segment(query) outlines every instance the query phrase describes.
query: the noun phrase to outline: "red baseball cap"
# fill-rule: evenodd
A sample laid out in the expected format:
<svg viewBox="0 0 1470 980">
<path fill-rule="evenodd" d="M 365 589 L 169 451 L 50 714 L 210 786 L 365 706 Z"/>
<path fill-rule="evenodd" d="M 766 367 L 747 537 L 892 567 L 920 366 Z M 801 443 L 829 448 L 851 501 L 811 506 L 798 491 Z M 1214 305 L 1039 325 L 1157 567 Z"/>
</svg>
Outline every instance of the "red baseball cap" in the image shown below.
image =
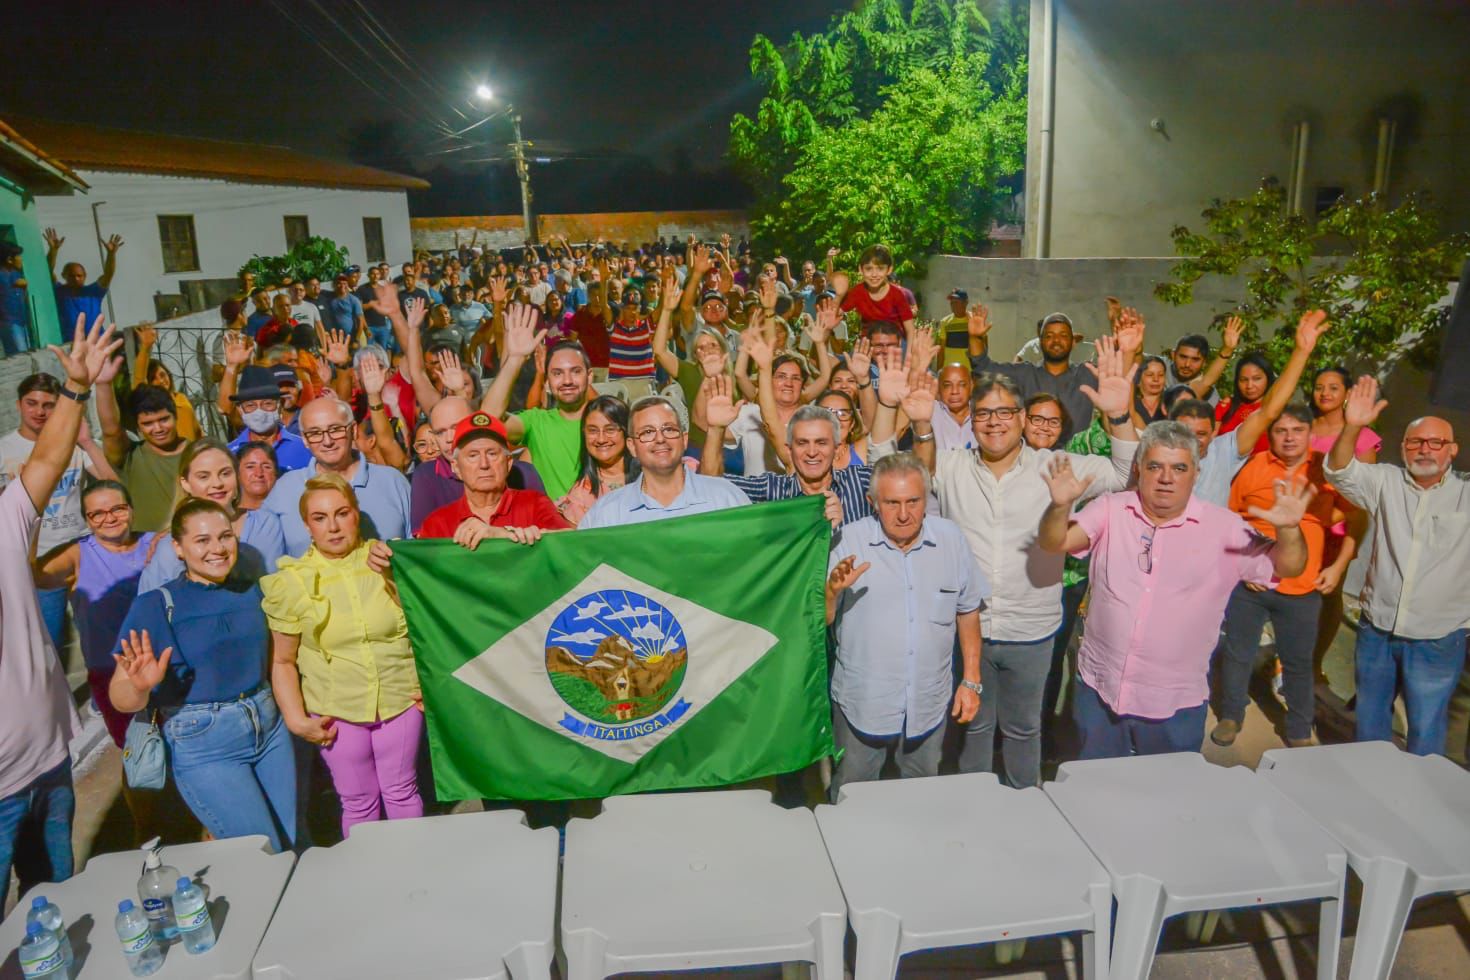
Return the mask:
<svg viewBox="0 0 1470 980">
<path fill-rule="evenodd" d="M 484 411 L 476 411 L 460 421 L 455 428 L 454 446 L 458 448 L 471 439 L 480 436 L 487 436 L 495 439 L 508 449 L 509 445 L 508 433 L 500 419 Z"/>
</svg>

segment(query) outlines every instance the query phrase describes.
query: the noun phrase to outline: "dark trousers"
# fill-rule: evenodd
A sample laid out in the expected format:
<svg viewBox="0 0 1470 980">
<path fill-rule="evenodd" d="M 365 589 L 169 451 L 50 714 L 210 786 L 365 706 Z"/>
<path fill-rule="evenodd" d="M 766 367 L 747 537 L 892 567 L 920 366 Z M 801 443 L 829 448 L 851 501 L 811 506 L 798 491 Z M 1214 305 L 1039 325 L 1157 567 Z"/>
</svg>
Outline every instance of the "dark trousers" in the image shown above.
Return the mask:
<svg viewBox="0 0 1470 980">
<path fill-rule="evenodd" d="M 1042 706 L 1042 723 L 1044 732 L 1054 724 L 1064 684 L 1068 676 L 1065 663 L 1066 653 L 1077 627 L 1081 605 L 1087 593 L 1089 581 L 1086 577 L 1077 583 L 1064 587 L 1062 594 L 1062 624 L 1054 638 L 1050 668 L 1044 688 Z"/>
<path fill-rule="evenodd" d="M 1314 591 L 1303 595 L 1286 595 L 1273 591 L 1253 591 L 1240 583 L 1232 593 L 1224 619 L 1225 644 L 1221 665 L 1221 718 L 1243 723 L 1249 698 L 1248 686 L 1259 652 L 1259 642 L 1264 624 L 1269 620 L 1273 627 L 1276 651 L 1282 665 L 1282 686 L 1287 705 L 1286 738 L 1307 739 L 1311 737 L 1315 710 L 1315 694 L 1312 658 L 1318 632 L 1322 595 Z"/>
<path fill-rule="evenodd" d="M 1073 717 L 1080 733 L 1081 743 L 1079 759 L 1091 759 L 1199 751 L 1203 740 L 1208 702 L 1178 710 L 1167 719 L 1151 719 L 1117 714 L 1103 702 L 1100 695 L 1078 677 L 1074 685 L 1072 699 Z"/>
</svg>

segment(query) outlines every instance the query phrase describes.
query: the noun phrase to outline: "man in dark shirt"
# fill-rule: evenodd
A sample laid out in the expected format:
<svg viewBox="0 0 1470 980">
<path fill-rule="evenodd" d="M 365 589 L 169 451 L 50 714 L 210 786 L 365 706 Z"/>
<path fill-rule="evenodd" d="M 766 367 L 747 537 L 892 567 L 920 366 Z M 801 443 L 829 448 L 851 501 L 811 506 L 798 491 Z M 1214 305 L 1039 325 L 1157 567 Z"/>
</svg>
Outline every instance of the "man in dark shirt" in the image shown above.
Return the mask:
<svg viewBox="0 0 1470 980">
<path fill-rule="evenodd" d="M 370 266 L 368 270 L 369 281 L 357 287 L 355 293 L 363 308 L 365 321 L 371 342 L 377 344 L 387 351 L 392 352 L 397 347 L 388 314 L 377 309 L 375 294 L 376 285 L 382 281 L 383 272 L 379 266 Z"/>
</svg>

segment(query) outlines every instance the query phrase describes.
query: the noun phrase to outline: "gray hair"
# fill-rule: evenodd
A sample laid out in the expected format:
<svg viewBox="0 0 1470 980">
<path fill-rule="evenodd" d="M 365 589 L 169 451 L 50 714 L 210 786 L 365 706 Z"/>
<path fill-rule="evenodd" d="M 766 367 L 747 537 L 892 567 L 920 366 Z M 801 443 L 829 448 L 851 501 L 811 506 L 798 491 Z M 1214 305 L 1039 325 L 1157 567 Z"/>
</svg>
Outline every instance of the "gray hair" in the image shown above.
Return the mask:
<svg viewBox="0 0 1470 980">
<path fill-rule="evenodd" d="M 1021 391 L 1017 385 L 1009 376 L 999 373 L 982 373 L 975 379 L 971 399 L 971 408 L 995 391 L 999 390 L 1009 395 L 1017 408 L 1023 407 L 1023 399 Z"/>
<path fill-rule="evenodd" d="M 1174 450 L 1186 450 L 1195 466 L 1199 465 L 1199 449 L 1198 440 L 1194 433 L 1181 422 L 1170 420 L 1151 423 L 1142 431 L 1135 456 L 1138 465 L 1142 465 L 1149 451 L 1156 447 Z"/>
<path fill-rule="evenodd" d="M 650 394 L 635 400 L 629 410 L 629 423 L 631 428 L 632 418 L 640 412 L 653 407 L 662 406 L 668 408 L 675 416 L 679 423 L 681 430 L 686 433 L 690 430 L 687 409 L 669 398 L 659 394 Z"/>
<path fill-rule="evenodd" d="M 385 349 L 381 345 L 370 343 L 363 346 L 353 355 L 353 368 L 360 367 L 363 360 L 368 357 L 372 357 L 378 360 L 386 370 L 391 367 L 391 359 Z"/>
<path fill-rule="evenodd" d="M 730 349 L 729 341 L 717 331 L 707 326 L 701 325 L 694 332 L 689 341 L 688 349 L 692 358 L 694 348 L 702 336 L 709 336 L 718 343 L 723 354 L 728 357 Z"/>
<path fill-rule="evenodd" d="M 788 447 L 792 442 L 796 425 L 801 422 L 818 421 L 829 423 L 832 427 L 834 444 L 842 444 L 840 423 L 836 415 L 828 408 L 814 404 L 806 404 L 796 409 L 788 423 L 786 436 Z"/>
<path fill-rule="evenodd" d="M 880 478 L 890 474 L 918 473 L 922 480 L 926 498 L 931 491 L 931 477 L 928 469 L 915 453 L 904 451 L 882 457 L 871 464 L 871 478 L 867 496 L 875 505 L 878 501 L 877 490 Z"/>
</svg>

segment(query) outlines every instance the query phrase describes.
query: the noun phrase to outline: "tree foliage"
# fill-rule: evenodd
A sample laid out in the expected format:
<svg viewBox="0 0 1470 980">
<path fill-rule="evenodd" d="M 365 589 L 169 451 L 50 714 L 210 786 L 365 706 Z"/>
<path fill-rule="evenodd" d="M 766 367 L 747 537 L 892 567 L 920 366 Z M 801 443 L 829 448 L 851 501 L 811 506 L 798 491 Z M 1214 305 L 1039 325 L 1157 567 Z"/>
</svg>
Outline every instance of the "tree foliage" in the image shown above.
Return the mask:
<svg viewBox="0 0 1470 980">
<path fill-rule="evenodd" d="M 1269 179 L 1251 197 L 1215 202 L 1201 213 L 1207 226 L 1200 234 L 1177 226 L 1171 236 L 1182 261 L 1171 269 L 1175 280 L 1155 286 L 1156 297 L 1177 306 L 1193 302 L 1193 285 L 1206 276 L 1242 277 L 1246 288 L 1232 311 L 1248 324 L 1243 345 L 1259 345 L 1278 368 L 1290 357 L 1294 324 L 1304 311 L 1326 309 L 1334 327 L 1318 342 L 1313 367 L 1340 364 L 1371 367 L 1384 379 L 1405 356 L 1422 366 L 1433 362 L 1449 310 L 1440 304 L 1454 270 L 1470 250 L 1470 235 L 1443 235 L 1438 214 L 1427 194 L 1411 194 L 1392 209 L 1375 197 L 1341 201 L 1317 220 L 1288 213 L 1283 187 Z"/>
<path fill-rule="evenodd" d="M 992 215 L 1009 191 L 1003 184 L 1024 169 L 1026 8 L 1015 0 L 989 4 L 989 19 L 975 0 L 870 0 L 835 18 L 826 31 L 810 36 L 794 34 L 783 48 L 758 34 L 749 50 L 752 75 L 766 92 L 753 118 L 738 113 L 731 122 L 730 157 L 737 171 L 757 193 L 751 228 L 762 250 L 817 254 L 833 244 L 852 254 L 874 241 L 885 241 L 902 258 L 920 257 L 937 249 L 970 250 L 985 240 Z"/>
<path fill-rule="evenodd" d="M 287 278 L 299 281 L 314 277 L 328 282 L 349 264 L 347 248 L 321 236 L 311 236 L 298 242 L 288 253 L 278 256 L 254 256 L 241 267 L 241 273 L 253 272 L 261 285 L 279 284 Z"/>
</svg>

